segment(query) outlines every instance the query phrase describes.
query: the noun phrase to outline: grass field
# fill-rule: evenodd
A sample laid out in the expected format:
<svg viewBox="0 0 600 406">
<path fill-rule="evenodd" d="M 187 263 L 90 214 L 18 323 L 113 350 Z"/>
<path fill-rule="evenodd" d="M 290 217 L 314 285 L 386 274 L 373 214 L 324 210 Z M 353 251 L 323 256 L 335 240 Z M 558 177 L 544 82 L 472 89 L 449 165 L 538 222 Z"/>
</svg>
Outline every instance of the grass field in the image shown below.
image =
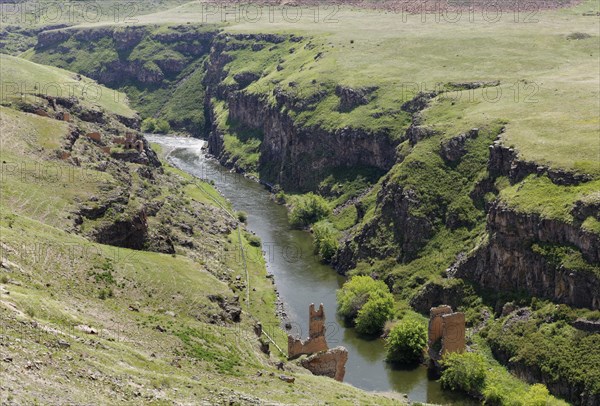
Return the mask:
<svg viewBox="0 0 600 406">
<path fill-rule="evenodd" d="M 135 113 L 129 106 L 126 96 L 122 93 L 105 87 L 92 80 L 62 69 L 31 62 L 21 58 L 0 54 L 0 67 L 2 90 L 1 99 L 2 103 L 18 102 L 22 99 L 33 100 L 36 94 L 41 94 L 46 96 L 67 98 L 75 97 L 86 107 L 102 108 L 111 113 L 131 118 Z"/>
<path fill-rule="evenodd" d="M 500 81 L 501 85 L 495 88 L 453 92 L 447 96 L 458 100 L 455 116 L 439 122 L 451 133 L 479 123 L 500 119 L 508 120 L 507 130 L 503 137 L 506 144 L 515 145 L 523 159 L 565 168 L 596 172 L 600 161 L 599 128 L 599 54 L 597 45 L 600 23 L 596 17 L 583 15 L 587 11 L 598 11 L 599 5 L 593 1 L 586 1 L 571 9 L 516 13 L 506 9 L 498 16 L 475 12 L 472 16 L 466 13 L 449 22 L 432 14 L 412 15 L 374 10 L 342 8 L 331 19 L 326 16 L 335 10 L 322 8 L 316 24 L 314 11 L 302 7 L 302 17 L 296 24 L 285 21 L 282 8 L 276 8 L 272 18 L 265 12 L 256 22 L 227 20 L 226 32 L 283 32 L 314 37 L 312 42 L 323 55 L 316 64 L 309 60 L 296 61 L 294 55 L 285 58 L 290 67 L 279 73 L 271 73 L 256 84 L 269 90 L 268 80 L 283 79 L 297 81 L 302 89 L 311 89 L 313 78 L 323 84 L 336 83 L 353 87 L 380 86 L 375 98 L 369 105 L 349 113 L 333 113 L 327 108 L 316 119 L 324 123 L 373 122 L 369 115 L 375 108 L 392 110 L 413 96 L 416 90 L 435 90 L 438 86 L 449 82 Z M 202 22 L 222 22 L 221 14 L 208 15 L 207 8 L 200 3 L 190 3 L 174 9 L 141 17 L 140 24 Z M 427 113 L 432 117 L 443 116 L 444 109 L 434 107 Z M 584 33 L 590 37 L 582 39 L 568 39 L 572 33 Z"/>
<path fill-rule="evenodd" d="M 0 191 L 0 348 L 2 383 L 0 402 L 26 404 L 87 403 L 92 395 L 98 403 L 168 404 L 172 402 L 196 403 L 201 399 L 214 404 L 234 402 L 274 402 L 299 404 L 315 398 L 338 404 L 396 404 L 400 400 L 367 393 L 332 380 L 316 377 L 295 365 L 287 365 L 285 373 L 296 377 L 295 385 L 282 381 L 275 365 L 281 358 L 273 346 L 271 358 L 262 354 L 253 328 L 257 319 L 271 332 L 280 331 L 274 338 L 284 348 L 286 340 L 275 312 L 276 296 L 262 260 L 260 248 L 249 244 L 249 235 L 242 230 L 242 243 L 249 258 L 248 270 L 251 289 L 249 307 L 245 306 L 245 290 L 238 292 L 244 312 L 239 323 L 217 322 L 221 309 L 215 298 L 234 300 L 235 289 L 217 275 L 223 272 L 246 279 L 246 273 L 238 254 L 240 242 L 236 231 L 226 235 L 202 236 L 204 244 L 195 252 L 201 254 L 217 239 L 223 255 L 205 254 L 201 260 L 181 250 L 172 255 L 126 249 L 95 243 L 71 231 L 72 217 L 81 202 L 100 195 L 107 188 L 123 186 L 117 176 L 88 167 L 77 167 L 56 159 L 51 152 L 66 134 L 69 127 L 61 121 L 0 107 L 2 179 Z M 164 168 L 170 183 L 158 185 L 159 199 L 176 193 L 188 207 L 202 207 L 210 213 L 213 220 L 226 215 L 221 208 L 230 206 L 209 183 L 197 184 L 190 176 L 172 168 Z M 135 175 L 130 186 L 134 191 L 140 181 Z"/>
</svg>

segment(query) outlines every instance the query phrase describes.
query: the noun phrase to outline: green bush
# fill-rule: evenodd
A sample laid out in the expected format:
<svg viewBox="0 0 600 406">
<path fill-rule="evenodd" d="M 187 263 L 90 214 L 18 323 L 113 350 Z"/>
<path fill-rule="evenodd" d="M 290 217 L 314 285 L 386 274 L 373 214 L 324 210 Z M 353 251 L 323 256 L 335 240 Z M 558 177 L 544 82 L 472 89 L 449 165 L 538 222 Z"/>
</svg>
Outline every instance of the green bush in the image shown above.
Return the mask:
<svg viewBox="0 0 600 406">
<path fill-rule="evenodd" d="M 102 300 L 104 300 L 108 298 L 112 298 L 114 295 L 112 289 L 108 288 L 104 288 L 99 291 L 98 298 Z"/>
<path fill-rule="evenodd" d="M 393 297 L 384 281 L 377 281 L 368 276 L 355 276 L 344 284 L 342 288 L 337 292 L 338 306 L 337 310 L 339 315 L 343 317 L 350 324 L 356 323 L 357 327 L 361 333 L 368 334 L 374 334 L 382 329 L 385 322 L 392 315 L 393 303 Z M 376 323 L 367 319 L 370 316 L 377 316 Z M 357 325 L 360 320 L 360 327 Z M 365 308 L 361 315 L 361 310 Z"/>
<path fill-rule="evenodd" d="M 424 350 L 427 344 L 427 334 L 424 326 L 414 320 L 406 320 L 399 323 L 393 327 L 386 340 L 387 356 L 387 361 L 400 364 L 414 364 L 419 362 L 422 358 Z"/>
<path fill-rule="evenodd" d="M 141 127 L 142 132 L 151 133 L 165 134 L 171 131 L 171 128 L 168 122 L 165 120 L 153 118 L 147 118 L 143 120 Z"/>
<path fill-rule="evenodd" d="M 245 223 L 246 223 L 247 219 L 248 216 L 246 212 L 242 211 L 238 211 L 236 214 L 237 217 L 240 222 Z"/>
<path fill-rule="evenodd" d="M 369 299 L 359 311 L 355 321 L 357 332 L 364 335 L 374 335 L 381 332 L 387 320 L 391 318 L 393 314 L 394 302 L 391 294 L 383 297 Z"/>
<path fill-rule="evenodd" d="M 460 390 L 472 394 L 481 394 L 485 386 L 486 376 L 486 360 L 481 354 L 466 352 L 464 353 L 450 353 L 446 355 L 442 361 L 443 372 L 440 380 L 443 388 L 455 390 Z"/>
<path fill-rule="evenodd" d="M 299 196 L 295 196 L 292 200 L 292 208 L 290 214 L 290 223 L 295 227 L 305 227 L 315 223 L 325 218 L 331 214 L 331 208 L 324 198 L 311 192 L 305 195 Z"/>
<path fill-rule="evenodd" d="M 247 237 L 248 242 L 251 246 L 256 247 L 260 247 L 261 245 L 261 241 L 260 237 L 257 236 L 252 234 L 248 234 Z"/>
<path fill-rule="evenodd" d="M 319 222 L 313 226 L 314 244 L 316 254 L 325 262 L 330 262 L 335 253 L 337 252 L 338 246 L 337 232 L 331 223 L 327 222 Z"/>
<path fill-rule="evenodd" d="M 541 384 L 533 384 L 529 389 L 523 399 L 523 406 L 546 406 L 550 404 L 551 396 L 548 390 L 545 385 Z"/>
</svg>

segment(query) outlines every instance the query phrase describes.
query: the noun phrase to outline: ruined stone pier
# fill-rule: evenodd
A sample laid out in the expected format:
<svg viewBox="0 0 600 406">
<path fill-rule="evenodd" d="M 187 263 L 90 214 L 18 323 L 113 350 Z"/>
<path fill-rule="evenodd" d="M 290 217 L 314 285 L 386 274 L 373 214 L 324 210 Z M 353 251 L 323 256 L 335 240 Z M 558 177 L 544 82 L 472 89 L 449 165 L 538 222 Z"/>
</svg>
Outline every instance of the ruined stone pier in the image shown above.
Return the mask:
<svg viewBox="0 0 600 406">
<path fill-rule="evenodd" d="M 326 332 L 324 306 L 320 304 L 319 309 L 315 310 L 315 305 L 311 304 L 309 308 L 309 337 L 304 341 L 298 338 L 288 335 L 288 359 L 294 359 L 302 355 L 308 355 L 310 356 L 300 361 L 301 365 L 316 375 L 327 376 L 335 379 L 342 382 L 345 374 L 345 367 L 348 357 L 348 351 L 343 347 L 337 347 L 333 349 L 329 349 L 326 341 L 325 332 Z"/>
<path fill-rule="evenodd" d="M 309 335 L 308 339 L 304 341 L 288 334 L 288 358 L 293 359 L 298 357 L 301 355 L 317 353 L 323 351 L 327 351 L 328 347 L 325 336 L 325 317 L 323 304 L 321 304 L 318 310 L 315 310 L 315 305 L 311 304 L 309 308 Z"/>
<path fill-rule="evenodd" d="M 446 353 L 457 352 L 461 353 L 465 351 L 466 346 L 465 341 L 465 317 L 464 313 L 458 312 L 454 312 L 450 306 L 444 305 L 431 308 L 428 333 L 428 339 L 429 355 L 432 360 L 439 361 Z"/>
</svg>

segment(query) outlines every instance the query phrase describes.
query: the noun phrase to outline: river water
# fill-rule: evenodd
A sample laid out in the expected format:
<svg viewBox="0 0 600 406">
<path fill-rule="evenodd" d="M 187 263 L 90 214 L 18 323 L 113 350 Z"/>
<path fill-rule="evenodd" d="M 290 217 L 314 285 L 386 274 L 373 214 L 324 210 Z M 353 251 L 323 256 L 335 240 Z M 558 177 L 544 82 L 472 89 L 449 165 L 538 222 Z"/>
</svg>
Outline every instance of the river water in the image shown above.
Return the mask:
<svg viewBox="0 0 600 406">
<path fill-rule="evenodd" d="M 149 141 L 160 145 L 169 155 L 170 162 L 182 170 L 202 179 L 212 180 L 217 188 L 232 204 L 236 211 L 244 211 L 248 214 L 247 227 L 262 239 L 268 272 L 274 275 L 276 285 L 288 317 L 293 324 L 295 332 L 300 332 L 303 338 L 308 337 L 308 305 L 324 303 L 326 317 L 327 339 L 330 348 L 340 345 L 348 349 L 349 357 L 346 367 L 345 382 L 367 391 L 394 391 L 407 394 L 411 401 L 444 404 L 472 404 L 469 400 L 459 395 L 442 390 L 439 382 L 428 379 L 427 369 L 423 366 L 407 370 L 395 369 L 385 362 L 385 350 L 383 340 L 379 339 L 368 341 L 358 337 L 353 329 L 344 327 L 342 322 L 336 316 L 336 292 L 345 280 L 328 266 L 321 264 L 313 253 L 312 238 L 308 232 L 290 229 L 285 207 L 275 204 L 270 198 L 268 191 L 261 185 L 238 174 L 231 173 L 213 160 L 206 157 L 202 149 L 204 141 L 196 139 L 147 135 Z"/>
</svg>

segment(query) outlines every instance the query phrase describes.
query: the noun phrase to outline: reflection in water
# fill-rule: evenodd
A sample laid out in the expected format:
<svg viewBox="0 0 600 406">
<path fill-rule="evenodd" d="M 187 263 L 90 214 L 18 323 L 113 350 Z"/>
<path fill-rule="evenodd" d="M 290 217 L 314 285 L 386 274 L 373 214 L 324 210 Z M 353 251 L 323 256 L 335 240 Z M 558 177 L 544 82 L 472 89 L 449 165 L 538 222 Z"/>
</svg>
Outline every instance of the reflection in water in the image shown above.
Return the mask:
<svg viewBox="0 0 600 406">
<path fill-rule="evenodd" d="M 262 239 L 268 272 L 275 275 L 276 284 L 288 316 L 304 339 L 308 334 L 308 307 L 310 303 L 324 303 L 326 314 L 327 341 L 330 347 L 341 345 L 347 348 L 349 352 L 345 381 L 359 388 L 374 391 L 396 391 L 407 394 L 412 401 L 449 404 L 455 402 L 467 405 L 467 400 L 441 390 L 440 383 L 427 379 L 427 369 L 423 366 L 408 370 L 394 369 L 385 362 L 385 348 L 381 339 L 367 340 L 358 337 L 354 329 L 347 329 L 335 314 L 336 304 L 336 291 L 345 280 L 329 267 L 321 264 L 313 252 L 312 239 L 309 233 L 290 229 L 285 208 L 272 202 L 267 191 L 260 185 L 247 179 L 240 175 L 231 173 L 212 160 L 205 158 L 202 151 L 203 141 L 192 139 L 148 136 L 149 140 L 160 144 L 171 153 L 170 160 L 179 168 L 197 177 L 212 180 L 223 195 L 231 201 L 235 210 L 245 211 L 248 215 L 248 227 Z"/>
</svg>

